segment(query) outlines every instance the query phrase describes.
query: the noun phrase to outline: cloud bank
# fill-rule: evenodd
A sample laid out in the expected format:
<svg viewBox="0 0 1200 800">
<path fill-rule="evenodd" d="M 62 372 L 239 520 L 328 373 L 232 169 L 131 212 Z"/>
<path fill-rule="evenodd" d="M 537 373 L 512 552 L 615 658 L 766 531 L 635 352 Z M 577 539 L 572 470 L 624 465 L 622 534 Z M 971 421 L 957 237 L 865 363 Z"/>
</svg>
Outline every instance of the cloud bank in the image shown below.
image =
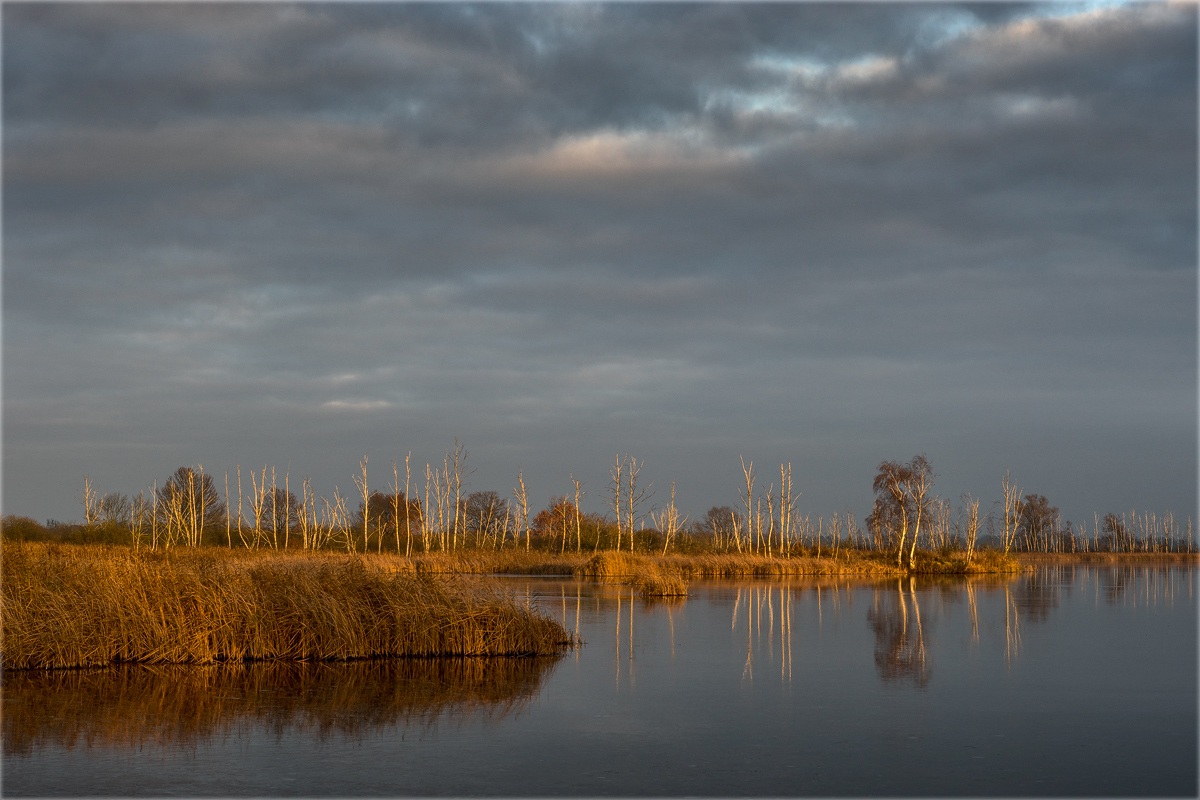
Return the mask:
<svg viewBox="0 0 1200 800">
<path fill-rule="evenodd" d="M 438 461 L 456 436 L 471 449 L 470 488 L 508 491 L 521 467 L 539 504 L 582 476 L 596 511 L 616 452 L 644 457 L 652 481 L 675 481 L 691 514 L 735 500 L 740 454 L 766 470 L 791 460 L 805 511 L 867 510 L 875 465 L 925 451 L 940 474 L 938 492 L 995 498 L 1004 469 L 1076 520 L 1133 507 L 1195 516 L 1197 475 L 1197 14 L 1195 4 L 309 4 L 201 5 L 13 4 L 4 13 L 4 512 L 77 519 L 76 485 L 89 473 L 102 491 L 134 491 L 187 462 L 218 470 L 269 462 L 311 476 L 322 492 L 345 486 L 364 452 L 387 473 L 392 460 Z"/>
</svg>

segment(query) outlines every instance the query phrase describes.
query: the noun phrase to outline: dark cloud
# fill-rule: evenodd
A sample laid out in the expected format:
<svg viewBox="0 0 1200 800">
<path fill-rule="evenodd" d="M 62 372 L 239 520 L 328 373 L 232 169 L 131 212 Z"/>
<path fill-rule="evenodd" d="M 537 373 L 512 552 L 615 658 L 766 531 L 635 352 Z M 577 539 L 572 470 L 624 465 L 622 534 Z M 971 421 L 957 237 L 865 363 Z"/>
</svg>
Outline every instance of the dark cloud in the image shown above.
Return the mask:
<svg viewBox="0 0 1200 800">
<path fill-rule="evenodd" d="M 1074 515 L 1136 504 L 1194 514 L 1196 475 L 1196 8 L 1188 3 L 1093 6 L 1034 4 L 27 4 L 4 9 L 5 511 L 72 517 L 72 482 L 86 472 L 126 491 L 183 463 L 302 462 L 321 482 L 343 484 L 360 454 L 436 459 L 454 435 L 472 445 L 480 487 L 503 489 L 518 463 L 550 493 L 566 472 L 591 472 L 596 501 L 614 451 L 636 450 L 695 504 L 731 502 L 738 455 L 803 463 L 812 512 L 864 506 L 875 464 L 926 450 L 942 472 L 943 493 L 988 495 L 1005 467 L 1027 471 L 1037 490 Z"/>
</svg>

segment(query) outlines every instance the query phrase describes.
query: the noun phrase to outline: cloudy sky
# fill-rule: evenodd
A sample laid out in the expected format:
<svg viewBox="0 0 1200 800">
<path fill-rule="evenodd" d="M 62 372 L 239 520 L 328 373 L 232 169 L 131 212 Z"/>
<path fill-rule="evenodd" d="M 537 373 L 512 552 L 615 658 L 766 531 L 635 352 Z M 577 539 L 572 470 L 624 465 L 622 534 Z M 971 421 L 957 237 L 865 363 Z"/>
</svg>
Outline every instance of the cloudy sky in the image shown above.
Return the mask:
<svg viewBox="0 0 1200 800">
<path fill-rule="evenodd" d="M 941 496 L 998 499 L 1005 469 L 1027 491 L 1045 494 L 1074 521 L 1133 508 L 1195 517 L 1197 484 L 1197 5 L 1189 3 L 1103 4 L 202 4 L 18 4 L 3 7 L 3 512 L 78 520 L 84 474 L 102 491 L 136 492 L 185 463 L 213 472 L 270 465 L 312 479 L 318 492 L 346 491 L 364 453 L 375 485 L 391 480 L 391 461 L 439 462 L 456 437 L 469 451 L 468 489 L 509 492 L 522 468 L 536 507 L 583 479 L 586 510 L 599 511 L 615 454 L 638 456 L 663 501 L 673 479 L 685 512 L 736 502 L 742 454 L 771 482 L 790 460 L 802 513 L 867 512 L 878 462 L 928 454 Z"/>
</svg>

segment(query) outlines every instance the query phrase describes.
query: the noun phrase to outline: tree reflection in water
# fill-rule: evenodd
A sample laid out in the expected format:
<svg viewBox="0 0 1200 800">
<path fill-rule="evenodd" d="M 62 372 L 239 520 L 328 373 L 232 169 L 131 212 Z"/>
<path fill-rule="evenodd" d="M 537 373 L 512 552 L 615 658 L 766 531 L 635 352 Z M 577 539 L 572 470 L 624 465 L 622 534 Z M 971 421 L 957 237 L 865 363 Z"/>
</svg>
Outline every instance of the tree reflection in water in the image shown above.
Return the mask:
<svg viewBox="0 0 1200 800">
<path fill-rule="evenodd" d="M 927 688 L 930 674 L 926 659 L 926 649 L 919 605 L 913 583 L 913 578 L 897 579 L 895 591 L 882 588 L 875 590 L 874 605 L 867 613 L 867 618 L 876 638 L 874 654 L 876 666 L 883 681 L 888 684 L 908 684 L 921 689 Z"/>
<path fill-rule="evenodd" d="M 549 674 L 557 658 L 393 659 L 335 663 L 271 662 L 201 666 L 157 667 L 121 665 L 99 670 L 5 671 L 3 685 L 3 743 L 6 753 L 26 755 L 45 745 L 137 748 L 153 744 L 166 747 L 191 747 L 215 738 L 265 730 L 277 735 L 300 733 L 322 738 L 331 734 L 361 737 L 386 727 L 429 726 L 439 720 L 460 720 L 477 713 L 498 717 L 520 712 Z"/>
</svg>

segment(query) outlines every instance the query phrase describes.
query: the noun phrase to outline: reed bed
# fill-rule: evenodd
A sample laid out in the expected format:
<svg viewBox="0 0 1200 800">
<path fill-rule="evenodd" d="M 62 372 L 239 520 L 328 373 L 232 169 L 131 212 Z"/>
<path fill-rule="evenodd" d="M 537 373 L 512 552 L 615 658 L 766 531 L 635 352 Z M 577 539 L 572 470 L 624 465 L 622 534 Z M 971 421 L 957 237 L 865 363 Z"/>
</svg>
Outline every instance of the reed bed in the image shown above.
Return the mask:
<svg viewBox="0 0 1200 800">
<path fill-rule="evenodd" d="M 448 553 L 421 554 L 399 561 L 410 561 L 414 571 L 426 574 L 479 574 L 569 575 L 580 573 L 588 558 L 587 554 L 560 554 L 542 551 L 508 550 L 464 550 Z"/>
<path fill-rule="evenodd" d="M 847 552 L 838 558 L 820 558 L 799 556 L 788 558 L 749 554 L 643 555 L 606 551 L 596 555 L 587 564 L 582 573 L 585 577 L 604 578 L 627 577 L 655 568 L 666 574 L 675 574 L 684 579 L 699 578 L 772 577 L 795 575 L 880 575 L 908 574 L 884 554 L 860 554 Z"/>
<path fill-rule="evenodd" d="M 684 580 L 696 578 L 777 577 L 796 575 L 907 575 L 909 570 L 896 564 L 894 553 L 844 548 L 837 556 L 794 555 L 789 557 L 731 553 L 671 554 L 632 553 L 627 551 L 602 550 L 592 555 L 507 551 L 460 551 L 455 553 L 383 558 L 397 571 L 434 574 L 541 574 L 576 575 L 597 579 L 626 579 L 638 574 L 656 571 L 664 575 L 675 575 Z M 976 550 L 969 564 L 963 551 L 941 554 L 918 551 L 913 572 L 959 574 L 1020 571 L 1021 566 L 1015 558 L 991 550 Z"/>
<path fill-rule="evenodd" d="M 627 584 L 638 589 L 643 598 L 668 597 L 687 597 L 687 582 L 679 575 L 666 572 L 655 565 L 649 569 L 636 573 L 628 580 Z"/>
<path fill-rule="evenodd" d="M 477 714 L 497 718 L 519 710 L 533 696 L 557 660 L 549 658 L 440 658 L 432 659 L 382 659 L 344 663 L 283 661 L 192 666 L 116 665 L 105 669 L 8 672 L 4 682 L 3 746 L 5 753 L 23 755 L 49 745 L 70 749 L 91 746 L 141 748 L 148 744 L 183 748 L 256 729 L 283 730 L 320 737 L 332 734 L 359 736 L 390 726 L 427 725 L 435 720 Z"/>
<path fill-rule="evenodd" d="M 5 543 L 3 549 L 3 662 L 6 669 L 78 667 L 125 662 L 160 663 L 204 663 L 268 659 L 333 660 L 385 657 L 555 655 L 576 644 L 572 636 L 558 624 L 486 584 L 404 571 L 388 561 L 361 556 L 255 553 L 190 548 L 148 552 L 119 547 Z"/>
<path fill-rule="evenodd" d="M 637 588 L 644 598 L 659 597 L 679 597 L 687 595 L 687 583 L 676 565 L 665 563 L 666 559 L 661 556 L 645 556 L 609 551 L 594 554 L 584 565 L 580 574 L 590 578 L 604 580 L 623 578 L 626 584 Z"/>
</svg>

